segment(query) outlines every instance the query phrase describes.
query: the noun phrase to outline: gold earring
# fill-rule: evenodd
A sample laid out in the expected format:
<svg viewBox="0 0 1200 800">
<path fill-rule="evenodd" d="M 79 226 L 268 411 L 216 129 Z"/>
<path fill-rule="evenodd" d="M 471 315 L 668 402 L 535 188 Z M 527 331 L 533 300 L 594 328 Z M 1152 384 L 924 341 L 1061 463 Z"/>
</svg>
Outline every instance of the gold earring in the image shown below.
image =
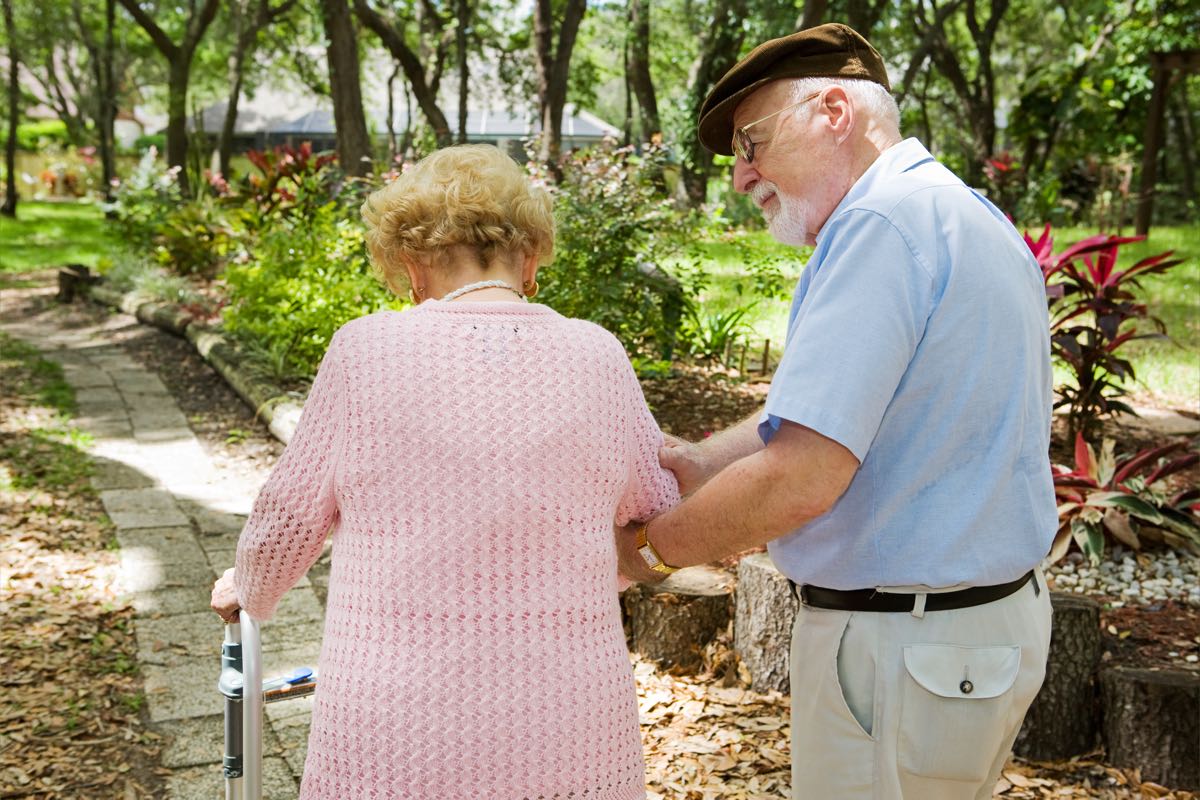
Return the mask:
<svg viewBox="0 0 1200 800">
<path fill-rule="evenodd" d="M 529 281 L 524 282 L 523 287 L 524 293 L 527 298 L 532 299 L 536 297 L 540 289 L 538 282 L 535 280 L 531 282 Z M 532 282 L 532 289 L 530 288 Z"/>
<path fill-rule="evenodd" d="M 421 299 L 419 294 L 415 288 L 410 288 L 409 295 L 411 303 L 414 305 L 420 304 Z"/>
</svg>

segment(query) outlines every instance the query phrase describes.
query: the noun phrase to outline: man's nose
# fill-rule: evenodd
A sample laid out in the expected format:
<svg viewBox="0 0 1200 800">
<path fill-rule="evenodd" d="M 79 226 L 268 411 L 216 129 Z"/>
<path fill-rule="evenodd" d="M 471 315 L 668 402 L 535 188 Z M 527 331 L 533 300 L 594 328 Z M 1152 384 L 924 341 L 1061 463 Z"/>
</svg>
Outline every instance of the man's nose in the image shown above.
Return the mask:
<svg viewBox="0 0 1200 800">
<path fill-rule="evenodd" d="M 733 173 L 733 187 L 736 192 L 745 194 L 750 192 L 754 185 L 761 179 L 753 165 L 748 163 L 739 156 L 735 158 Z"/>
</svg>

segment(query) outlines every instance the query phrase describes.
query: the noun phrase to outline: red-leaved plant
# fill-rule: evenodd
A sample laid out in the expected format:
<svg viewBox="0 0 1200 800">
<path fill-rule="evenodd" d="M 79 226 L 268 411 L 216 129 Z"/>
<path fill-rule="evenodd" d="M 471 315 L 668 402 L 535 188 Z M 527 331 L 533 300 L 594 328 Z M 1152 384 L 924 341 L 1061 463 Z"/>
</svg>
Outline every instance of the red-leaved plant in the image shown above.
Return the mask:
<svg viewBox="0 0 1200 800">
<path fill-rule="evenodd" d="M 1079 433 L 1075 437 L 1074 468 L 1052 465 L 1059 516 L 1059 528 L 1050 552 L 1050 562 L 1058 561 L 1066 554 L 1073 541 L 1094 564 L 1100 561 L 1109 537 L 1134 550 L 1140 549 L 1144 541 L 1159 541 L 1178 549 L 1200 553 L 1200 488 L 1192 487 L 1177 491 L 1170 490 L 1165 479 L 1200 462 L 1199 440 L 1179 441 L 1141 451 L 1131 456 L 1115 457 L 1112 440 L 1105 440 L 1098 455 Z"/>
<path fill-rule="evenodd" d="M 336 163 L 336 156 L 331 154 L 314 155 L 311 143 L 306 140 L 297 147 L 282 145 L 266 151 L 249 150 L 245 156 L 261 174 L 249 175 L 248 182 L 255 202 L 264 218 L 281 205 L 295 204 L 313 178 L 318 177 L 324 168 Z M 321 196 L 318 205 L 326 199 Z"/>
<path fill-rule="evenodd" d="M 1132 409 L 1119 398 L 1125 395 L 1124 380 L 1135 378 L 1133 365 L 1117 351 L 1132 339 L 1165 338 L 1165 325 L 1133 294 L 1142 276 L 1163 273 L 1182 262 L 1169 251 L 1145 258 L 1124 269 L 1117 269 L 1119 250 L 1123 245 L 1144 240 L 1144 236 L 1123 237 L 1103 234 L 1082 239 L 1055 255 L 1049 224 L 1036 242 L 1026 232 L 1025 240 L 1042 269 L 1051 311 L 1051 352 L 1071 370 L 1076 384 L 1058 387 L 1059 398 L 1054 407 L 1067 406 L 1068 436 L 1081 432 L 1091 438 L 1101 417 L 1120 411 L 1132 413 Z M 1138 327 L 1139 322 L 1146 322 L 1153 330 Z"/>
</svg>

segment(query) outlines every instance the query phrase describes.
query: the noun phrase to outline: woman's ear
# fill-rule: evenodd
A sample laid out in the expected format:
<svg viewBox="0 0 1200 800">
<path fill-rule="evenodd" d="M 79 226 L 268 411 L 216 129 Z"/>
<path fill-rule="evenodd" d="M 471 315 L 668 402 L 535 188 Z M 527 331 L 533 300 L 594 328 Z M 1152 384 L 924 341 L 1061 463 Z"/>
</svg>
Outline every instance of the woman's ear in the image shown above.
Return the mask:
<svg viewBox="0 0 1200 800">
<path fill-rule="evenodd" d="M 521 279 L 523 286 L 532 285 L 536 282 L 536 278 L 539 267 L 539 258 L 537 253 L 534 251 L 526 254 L 522 265 Z"/>
<path fill-rule="evenodd" d="M 410 288 L 423 300 L 428 290 L 426 278 L 426 268 L 413 258 L 401 255 L 401 259 L 409 278 Z"/>
</svg>

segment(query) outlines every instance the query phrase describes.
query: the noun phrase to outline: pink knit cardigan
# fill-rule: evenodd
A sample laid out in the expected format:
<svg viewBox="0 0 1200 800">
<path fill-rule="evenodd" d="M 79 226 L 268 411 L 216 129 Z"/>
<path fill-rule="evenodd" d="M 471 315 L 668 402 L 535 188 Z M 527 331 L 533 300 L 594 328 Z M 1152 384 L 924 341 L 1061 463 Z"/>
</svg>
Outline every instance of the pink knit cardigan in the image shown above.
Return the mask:
<svg viewBox="0 0 1200 800">
<path fill-rule="evenodd" d="M 613 525 L 650 517 L 679 502 L 677 483 L 656 459 L 662 439 L 621 345 L 603 329 L 533 303 L 428 301 L 408 311 L 376 313 L 349 323 L 336 334 L 320 368 L 295 435 L 259 496 L 237 546 L 236 581 L 240 605 L 256 618 L 269 619 L 281 597 L 317 559 L 333 526 L 333 554 L 317 695 L 300 797 L 335 800 L 396 799 L 629 800 L 646 796 L 634 683 L 621 625 Z"/>
</svg>

